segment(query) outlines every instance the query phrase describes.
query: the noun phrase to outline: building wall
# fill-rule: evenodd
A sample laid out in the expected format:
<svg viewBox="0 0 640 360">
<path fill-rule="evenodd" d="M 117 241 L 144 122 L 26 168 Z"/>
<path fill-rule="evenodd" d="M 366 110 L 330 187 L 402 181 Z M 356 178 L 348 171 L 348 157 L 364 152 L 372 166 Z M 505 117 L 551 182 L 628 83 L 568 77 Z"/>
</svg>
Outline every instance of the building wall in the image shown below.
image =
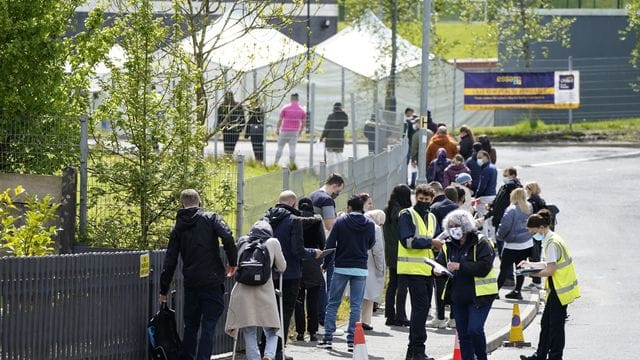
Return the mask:
<svg viewBox="0 0 640 360">
<path fill-rule="evenodd" d="M 540 58 L 533 61 L 530 71 L 543 71 L 566 70 L 568 66 L 568 57 L 573 56 L 573 70 L 580 70 L 581 107 L 573 112 L 574 122 L 612 119 L 619 118 L 640 117 L 640 93 L 634 91 L 631 84 L 639 82 L 640 70 L 635 68 L 629 63 L 631 51 L 637 40 L 631 36 L 622 41 L 620 33 L 627 24 L 627 18 L 623 10 L 553 10 L 544 12 L 545 15 L 558 15 L 572 17 L 576 19 L 571 28 L 571 48 L 563 48 L 557 43 L 546 43 L 550 56 L 546 59 Z M 495 125 L 511 125 L 529 116 L 529 110 L 495 110 Z M 549 123 L 568 123 L 568 110 L 535 110 L 532 115 Z M 504 71 L 524 71 L 522 66 L 511 60 L 506 62 Z M 538 51 L 542 46 L 538 44 L 533 46 Z M 505 46 L 500 44 L 500 51 Z"/>
</svg>

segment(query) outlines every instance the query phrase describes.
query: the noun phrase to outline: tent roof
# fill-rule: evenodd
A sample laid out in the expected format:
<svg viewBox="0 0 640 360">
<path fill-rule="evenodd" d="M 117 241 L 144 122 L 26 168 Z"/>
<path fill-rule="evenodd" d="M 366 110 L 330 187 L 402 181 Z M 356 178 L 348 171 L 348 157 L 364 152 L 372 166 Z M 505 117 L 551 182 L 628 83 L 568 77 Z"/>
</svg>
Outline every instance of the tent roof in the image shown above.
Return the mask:
<svg viewBox="0 0 640 360">
<path fill-rule="evenodd" d="M 348 27 L 316 46 L 315 52 L 321 56 L 351 71 L 368 78 L 378 80 L 388 76 L 391 62 L 391 53 L 389 49 L 391 42 L 391 30 L 368 9 L 363 16 L 354 24 Z M 421 49 L 415 46 L 398 35 L 397 40 L 398 51 L 397 66 L 397 72 L 419 65 L 421 61 Z M 430 59 L 434 58 L 433 54 L 430 54 Z"/>
<path fill-rule="evenodd" d="M 211 63 L 235 70 L 246 72 L 261 68 L 280 61 L 306 53 L 306 48 L 278 31 L 264 24 L 259 19 L 251 19 L 238 13 L 238 11 L 227 11 L 206 28 L 205 49 L 212 49 L 209 59 Z M 187 37 L 181 41 L 183 48 L 188 52 L 192 52 L 192 37 Z"/>
</svg>

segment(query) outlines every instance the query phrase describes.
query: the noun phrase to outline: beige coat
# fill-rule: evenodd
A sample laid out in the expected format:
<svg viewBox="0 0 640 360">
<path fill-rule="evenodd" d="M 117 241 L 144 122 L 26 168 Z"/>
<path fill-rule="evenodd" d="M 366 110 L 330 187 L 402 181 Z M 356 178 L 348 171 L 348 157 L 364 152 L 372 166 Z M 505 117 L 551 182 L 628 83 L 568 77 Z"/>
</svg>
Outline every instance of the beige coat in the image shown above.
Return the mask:
<svg viewBox="0 0 640 360">
<path fill-rule="evenodd" d="M 252 286 L 239 283 L 235 284 L 231 292 L 229 305 L 225 327 L 225 332 L 232 337 L 236 337 L 240 328 L 255 326 L 280 329 L 280 322 L 278 313 L 277 302 L 273 281 L 269 281 L 261 286 Z M 275 238 L 270 238 L 265 243 L 269 252 L 272 264 L 277 272 L 283 272 L 286 268 L 286 262 L 280 246 L 279 241 Z M 238 254 L 240 255 L 246 246 L 246 241 L 243 245 L 239 242 Z"/>
</svg>

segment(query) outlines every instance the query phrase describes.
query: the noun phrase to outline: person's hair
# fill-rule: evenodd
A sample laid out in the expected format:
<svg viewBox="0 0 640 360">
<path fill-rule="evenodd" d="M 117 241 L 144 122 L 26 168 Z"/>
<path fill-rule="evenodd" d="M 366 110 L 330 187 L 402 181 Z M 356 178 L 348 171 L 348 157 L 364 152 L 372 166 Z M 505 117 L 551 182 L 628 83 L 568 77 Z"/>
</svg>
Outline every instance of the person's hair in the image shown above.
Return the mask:
<svg viewBox="0 0 640 360">
<path fill-rule="evenodd" d="M 526 199 L 526 195 L 525 190 L 521 188 L 517 188 L 512 191 L 510 195 L 510 203 L 516 206 L 525 214 L 530 214 L 531 212 L 530 205 Z"/>
<path fill-rule="evenodd" d="M 282 204 L 291 204 L 291 203 L 295 204 L 297 200 L 297 196 L 296 195 L 293 191 L 289 190 L 286 190 L 280 193 L 278 202 Z"/>
<path fill-rule="evenodd" d="M 458 199 L 458 203 L 460 204 L 464 204 L 466 201 L 466 193 L 462 186 L 455 184 L 454 186 L 457 191 Z"/>
<path fill-rule="evenodd" d="M 385 223 L 386 219 L 386 216 L 383 210 L 375 209 L 374 210 L 366 211 L 365 216 L 369 217 L 374 223 L 380 226 L 381 226 Z"/>
<path fill-rule="evenodd" d="M 443 193 L 443 188 L 441 183 L 437 181 L 433 181 L 429 183 L 428 186 L 433 190 L 434 194 L 439 194 Z"/>
<path fill-rule="evenodd" d="M 516 176 L 517 178 L 517 170 L 513 167 L 508 167 L 503 170 L 503 174 L 505 173 L 509 176 Z"/>
<path fill-rule="evenodd" d="M 415 110 L 413 108 L 407 107 L 404 111 L 405 116 L 407 113 L 408 112 L 415 112 Z"/>
<path fill-rule="evenodd" d="M 454 162 L 458 163 L 459 164 L 464 163 L 464 157 L 460 154 L 456 154 L 454 157 Z"/>
<path fill-rule="evenodd" d="M 533 181 L 532 182 L 528 182 L 525 184 L 525 188 L 529 193 L 531 195 L 539 195 L 541 192 L 541 190 L 537 182 Z"/>
<path fill-rule="evenodd" d="M 435 195 L 434 191 L 431 186 L 430 186 L 426 184 L 420 184 L 416 186 L 415 191 L 415 195 L 417 196 L 421 194 L 432 198 L 436 196 Z"/>
<path fill-rule="evenodd" d="M 440 135 L 446 135 L 447 133 L 447 128 L 444 126 L 439 126 L 437 130 L 437 134 Z"/>
<path fill-rule="evenodd" d="M 356 194 L 361 197 L 363 201 L 363 205 L 364 204 L 371 198 L 370 194 L 364 192 L 362 193 Z"/>
<path fill-rule="evenodd" d="M 197 191 L 193 189 L 186 189 L 181 192 L 180 197 L 180 201 L 183 207 L 187 208 L 200 206 L 200 197 Z"/>
<path fill-rule="evenodd" d="M 226 105 L 236 105 L 236 104 L 233 93 L 228 91 L 224 93 L 223 104 Z"/>
<path fill-rule="evenodd" d="M 347 206 L 349 207 L 351 211 L 359 212 L 363 213 L 364 202 L 362 198 L 358 195 L 352 195 L 347 202 Z"/>
<path fill-rule="evenodd" d="M 476 231 L 475 222 L 471 213 L 466 210 L 461 209 L 457 209 L 447 214 L 443 220 L 442 225 L 445 231 L 449 229 L 449 222 L 453 222 L 461 227 L 464 233 L 468 233 Z"/>
<path fill-rule="evenodd" d="M 552 216 L 550 212 L 546 209 L 542 209 L 535 214 L 530 215 L 528 219 L 526 224 L 527 228 L 549 227 L 552 221 Z"/>
<path fill-rule="evenodd" d="M 307 197 L 303 197 L 298 200 L 298 209 L 302 211 L 313 212 L 313 203 L 311 199 Z"/>
<path fill-rule="evenodd" d="M 444 190 L 444 193 L 447 198 L 453 202 L 456 203 L 458 202 L 458 191 L 455 187 L 450 185 L 451 186 L 447 186 Z"/>
<path fill-rule="evenodd" d="M 474 135 L 471 129 L 466 125 L 462 125 L 459 130 L 460 133 L 464 132 L 467 133 L 468 138 L 470 139 L 473 144 L 475 141 Z"/>
<path fill-rule="evenodd" d="M 290 97 L 295 100 L 297 100 L 295 101 L 299 100 L 299 94 L 297 93 L 292 93 Z"/>
<path fill-rule="evenodd" d="M 331 173 L 327 178 L 325 182 L 326 185 L 344 185 L 345 181 L 343 176 L 337 173 Z"/>
<path fill-rule="evenodd" d="M 337 102 L 333 104 L 333 110 L 336 111 L 341 111 L 342 109 L 342 105 L 343 107 L 342 103 L 338 102 Z"/>
<path fill-rule="evenodd" d="M 490 162 L 491 159 L 490 156 L 488 152 L 484 150 L 479 150 L 481 151 L 478 151 L 477 157 L 482 156 L 483 158 L 487 158 Z"/>
<path fill-rule="evenodd" d="M 484 134 L 479 136 L 478 140 L 482 145 L 482 149 L 488 152 L 490 152 L 492 147 L 488 135 Z"/>
<path fill-rule="evenodd" d="M 385 211 L 385 213 L 388 219 L 392 218 L 391 209 L 396 205 L 402 208 L 407 208 L 411 207 L 411 190 L 408 185 L 404 184 L 399 184 L 394 187 L 391 192 Z"/>
<path fill-rule="evenodd" d="M 479 142 L 474 142 L 472 146 L 473 150 L 477 153 L 482 150 L 482 144 Z"/>
</svg>

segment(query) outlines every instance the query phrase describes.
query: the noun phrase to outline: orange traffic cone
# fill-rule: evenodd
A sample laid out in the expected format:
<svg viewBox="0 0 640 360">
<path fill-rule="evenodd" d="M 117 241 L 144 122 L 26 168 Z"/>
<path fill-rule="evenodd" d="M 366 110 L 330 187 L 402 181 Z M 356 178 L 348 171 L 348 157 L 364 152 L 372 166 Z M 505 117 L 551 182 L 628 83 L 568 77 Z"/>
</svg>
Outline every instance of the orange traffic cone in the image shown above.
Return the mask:
<svg viewBox="0 0 640 360">
<path fill-rule="evenodd" d="M 520 315 L 519 306 L 518 304 L 514 304 L 513 308 L 511 326 L 509 337 L 509 339 L 503 343 L 503 346 L 508 347 L 528 347 L 532 344 L 524 341 L 523 330 Z"/>
<path fill-rule="evenodd" d="M 354 338 L 354 348 L 353 355 L 352 359 L 357 360 L 367 360 L 369 359 L 367 350 L 366 345 L 364 331 L 362 327 L 362 323 L 358 322 L 356 324 Z"/>
<path fill-rule="evenodd" d="M 454 346 L 453 356 L 452 360 L 462 360 L 460 346 L 458 337 L 456 332 L 456 334 Z"/>
</svg>

